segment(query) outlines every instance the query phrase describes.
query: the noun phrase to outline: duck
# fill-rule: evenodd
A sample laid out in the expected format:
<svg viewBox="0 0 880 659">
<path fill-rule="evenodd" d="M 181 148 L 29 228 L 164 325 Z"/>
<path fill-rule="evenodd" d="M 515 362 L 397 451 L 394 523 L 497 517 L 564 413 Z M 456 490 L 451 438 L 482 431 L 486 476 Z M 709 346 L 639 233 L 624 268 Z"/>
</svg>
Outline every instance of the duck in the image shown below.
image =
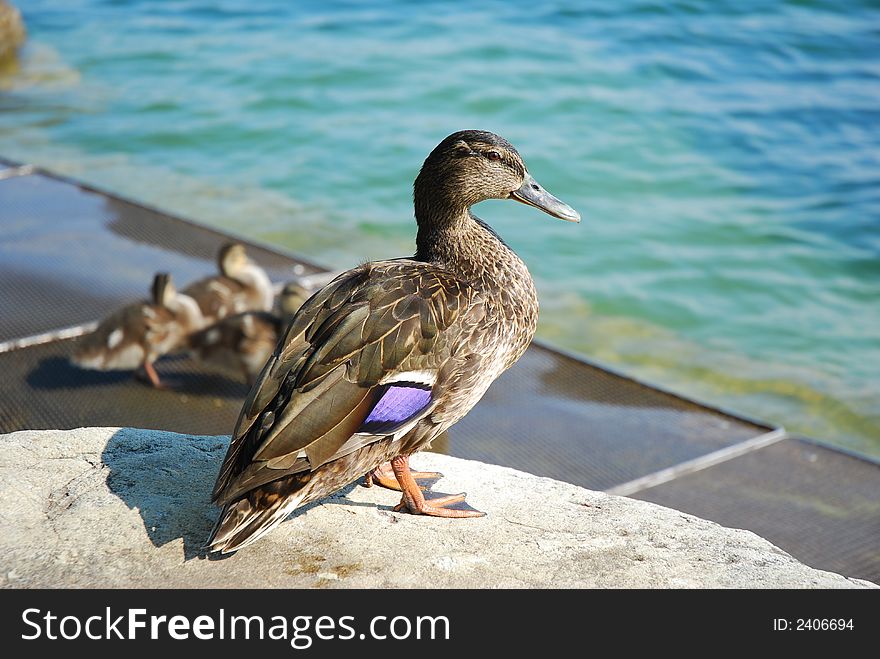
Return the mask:
<svg viewBox="0 0 880 659">
<path fill-rule="evenodd" d="M 210 325 L 227 316 L 248 311 L 271 311 L 275 297 L 272 283 L 264 269 L 249 259 L 244 245 L 238 242 L 231 242 L 223 245 L 218 252 L 217 261 L 219 274 L 201 279 L 185 287 L 182 292 L 195 300 L 199 306 L 207 324 Z"/>
<path fill-rule="evenodd" d="M 472 213 L 471 206 L 488 199 L 510 199 L 530 205 L 564 221 L 580 222 L 580 214 L 537 184 L 513 144 L 489 131 L 465 130 L 448 135 L 427 156 L 413 184 L 417 250 L 411 257 L 369 262 L 344 272 L 312 296 L 297 312 L 245 400 L 212 492 L 212 500 L 221 510 L 204 548 L 224 555 L 248 546 L 280 524 L 298 507 L 324 498 L 388 462 L 403 496 L 394 511 L 448 518 L 480 517 L 485 513 L 464 505 L 464 493 L 427 499 L 409 467 L 410 456 L 423 449 L 471 410 L 498 376 L 516 362 L 530 344 L 538 321 L 538 296 L 527 266 L 490 226 Z"/>
<path fill-rule="evenodd" d="M 186 341 L 189 354 L 204 364 L 228 371 L 235 370 L 240 371 L 249 385 L 253 385 L 260 371 L 271 355 L 283 329 L 310 295 L 312 291 L 294 280 L 283 287 L 278 297 L 278 312 L 248 311 L 225 317 L 213 324 L 190 335 Z"/>
<path fill-rule="evenodd" d="M 170 273 L 161 272 L 154 275 L 149 298 L 125 306 L 103 319 L 93 331 L 79 338 L 70 361 L 80 368 L 100 371 L 123 370 L 134 370 L 137 375 L 142 368 L 151 385 L 161 389 L 162 384 L 153 364 L 161 356 L 169 353 L 181 346 L 189 334 L 202 328 L 205 323 L 201 310 L 194 299 L 177 291 Z"/>
</svg>

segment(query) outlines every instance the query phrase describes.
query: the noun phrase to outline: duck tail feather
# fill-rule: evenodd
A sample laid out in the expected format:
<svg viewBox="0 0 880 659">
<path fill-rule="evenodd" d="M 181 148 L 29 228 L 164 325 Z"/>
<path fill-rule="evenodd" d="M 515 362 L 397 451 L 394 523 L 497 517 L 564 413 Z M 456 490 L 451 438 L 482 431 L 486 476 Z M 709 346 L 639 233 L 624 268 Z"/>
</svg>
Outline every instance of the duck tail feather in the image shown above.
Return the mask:
<svg viewBox="0 0 880 659">
<path fill-rule="evenodd" d="M 216 524 L 204 548 L 210 552 L 218 551 L 224 554 L 236 551 L 256 541 L 286 519 L 288 515 L 296 509 L 305 497 L 306 493 L 301 490 L 293 495 L 285 497 L 273 493 L 261 492 L 262 488 L 258 488 L 241 498 L 226 504 L 223 508 Z"/>
</svg>

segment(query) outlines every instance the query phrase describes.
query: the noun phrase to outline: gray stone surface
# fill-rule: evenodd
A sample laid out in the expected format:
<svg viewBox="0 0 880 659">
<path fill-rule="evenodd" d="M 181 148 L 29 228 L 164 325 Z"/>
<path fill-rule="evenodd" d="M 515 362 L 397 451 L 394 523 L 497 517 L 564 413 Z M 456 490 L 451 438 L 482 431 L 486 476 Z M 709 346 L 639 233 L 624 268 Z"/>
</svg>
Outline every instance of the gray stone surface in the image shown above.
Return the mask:
<svg viewBox="0 0 880 659">
<path fill-rule="evenodd" d="M 448 493 L 467 490 L 469 503 L 489 514 L 482 519 L 446 520 L 392 512 L 400 494 L 388 490 L 354 485 L 323 502 L 307 507 L 255 544 L 221 560 L 199 558 L 200 548 L 217 515 L 208 497 L 229 438 L 201 437 L 135 429 L 89 428 L 69 431 L 26 431 L 0 436 L 0 585 L 8 587 L 454 587 L 459 588 L 606 587 L 835 588 L 870 587 L 871 583 L 809 568 L 751 532 L 732 529 L 647 502 L 607 495 L 505 468 L 428 453 L 413 457 L 414 466 L 447 474 L 433 489 Z"/>
</svg>

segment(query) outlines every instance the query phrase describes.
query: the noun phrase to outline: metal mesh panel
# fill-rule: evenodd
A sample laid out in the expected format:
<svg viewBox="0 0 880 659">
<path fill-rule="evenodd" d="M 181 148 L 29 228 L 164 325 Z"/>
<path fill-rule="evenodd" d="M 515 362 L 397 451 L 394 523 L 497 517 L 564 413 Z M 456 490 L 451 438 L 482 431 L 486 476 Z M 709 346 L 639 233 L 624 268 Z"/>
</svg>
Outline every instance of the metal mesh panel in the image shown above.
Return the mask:
<svg viewBox="0 0 880 659">
<path fill-rule="evenodd" d="M 604 489 L 765 433 L 769 427 L 756 425 L 651 388 L 538 345 L 533 345 L 517 364 L 495 382 L 479 404 L 449 432 L 454 455 L 505 465 L 595 489 Z"/>
<path fill-rule="evenodd" d="M 211 435 L 231 433 L 248 388 L 243 382 L 222 374 L 202 370 L 192 360 L 181 357 L 162 358 L 156 365 L 165 389 L 156 389 L 135 379 L 130 371 L 105 372 L 81 370 L 68 362 L 75 340 L 67 340 L 20 349 L 0 355 L 0 368 L 3 374 L 3 404 L 0 408 L 0 432 L 24 429 L 65 429 L 88 426 L 140 427 L 186 433 Z"/>
<path fill-rule="evenodd" d="M 639 492 L 634 497 L 668 506 L 736 528 L 745 528 L 756 532 L 811 566 L 880 582 L 880 465 L 800 440 L 789 439 L 712 467 Z"/>
</svg>

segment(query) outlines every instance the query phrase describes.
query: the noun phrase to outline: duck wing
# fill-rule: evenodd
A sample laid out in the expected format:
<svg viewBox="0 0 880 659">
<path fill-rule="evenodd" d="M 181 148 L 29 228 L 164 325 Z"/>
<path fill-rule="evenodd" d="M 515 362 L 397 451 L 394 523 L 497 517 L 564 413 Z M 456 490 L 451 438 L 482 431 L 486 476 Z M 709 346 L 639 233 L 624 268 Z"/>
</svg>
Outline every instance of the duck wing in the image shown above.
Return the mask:
<svg viewBox="0 0 880 659">
<path fill-rule="evenodd" d="M 458 361 L 466 359 L 468 340 L 485 316 L 482 296 L 465 281 L 434 265 L 408 259 L 369 263 L 342 274 L 308 300 L 298 311 L 245 402 L 213 492 L 213 499 L 223 505 L 264 484 L 293 473 L 309 471 L 381 439 L 406 432 L 433 409 Z"/>
</svg>

